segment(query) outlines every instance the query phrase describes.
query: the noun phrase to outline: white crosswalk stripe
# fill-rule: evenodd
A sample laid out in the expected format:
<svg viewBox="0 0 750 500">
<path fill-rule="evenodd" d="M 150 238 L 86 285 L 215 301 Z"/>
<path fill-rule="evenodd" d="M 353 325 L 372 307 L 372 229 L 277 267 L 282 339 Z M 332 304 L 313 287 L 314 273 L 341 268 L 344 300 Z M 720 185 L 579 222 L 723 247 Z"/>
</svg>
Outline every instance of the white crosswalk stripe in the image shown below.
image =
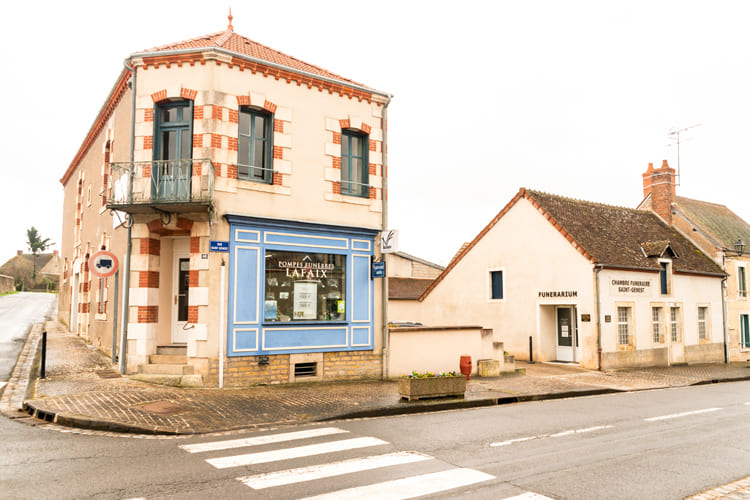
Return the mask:
<svg viewBox="0 0 750 500">
<path fill-rule="evenodd" d="M 269 488 L 291 486 L 295 484 L 344 476 L 379 469 L 394 468 L 380 473 L 380 478 L 401 477 L 397 479 L 332 491 L 310 498 L 331 499 L 356 498 L 360 500 L 379 498 L 404 499 L 433 494 L 491 480 L 494 476 L 471 469 L 453 467 L 439 472 L 423 473 L 438 468 L 445 468 L 446 464 L 437 461 L 434 457 L 413 451 L 405 451 L 379 454 L 330 462 L 319 459 L 328 453 L 345 452 L 366 455 L 366 448 L 388 445 L 386 441 L 372 437 L 345 438 L 348 431 L 333 427 L 322 428 L 237 439 L 182 445 L 178 447 L 189 453 L 218 452 L 264 446 L 262 451 L 206 459 L 205 462 L 218 469 L 281 462 L 294 459 L 306 459 L 311 465 L 235 478 L 247 486 L 256 490 L 265 490 L 273 497 Z M 336 482 L 323 482 L 313 485 L 307 494 L 316 494 L 335 486 Z M 400 467 L 407 467 L 413 464 L 419 470 L 419 474 L 406 477 Z M 368 474 L 348 480 L 347 487 L 367 480 Z M 312 444 L 290 442 L 316 439 Z M 285 490 L 281 489 L 275 494 L 285 496 Z M 419 467 L 420 462 L 428 465 Z M 327 437 L 331 440 L 320 440 Z"/>
<path fill-rule="evenodd" d="M 252 476 L 238 478 L 238 480 L 254 489 L 260 489 L 338 476 L 357 472 L 433 459 L 429 456 L 414 452 L 399 452 L 381 455 L 305 467 Z"/>
</svg>

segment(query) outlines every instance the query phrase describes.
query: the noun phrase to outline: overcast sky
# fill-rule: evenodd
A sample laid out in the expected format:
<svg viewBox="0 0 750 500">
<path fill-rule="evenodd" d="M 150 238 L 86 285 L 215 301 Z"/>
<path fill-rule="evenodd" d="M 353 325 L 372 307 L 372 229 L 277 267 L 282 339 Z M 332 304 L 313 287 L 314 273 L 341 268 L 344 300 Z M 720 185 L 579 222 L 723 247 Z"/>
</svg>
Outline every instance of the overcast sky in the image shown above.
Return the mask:
<svg viewBox="0 0 750 500">
<path fill-rule="evenodd" d="M 0 49 L 5 69 L 0 82 L 3 116 L 0 125 L 4 166 L 0 184 L 2 224 L 0 263 L 26 248 L 26 230 L 32 225 L 61 246 L 62 187 L 59 181 L 77 151 L 130 54 L 156 46 L 225 30 L 230 4 L 236 33 L 395 96 L 389 108 L 389 228 L 400 230 L 400 250 L 445 265 L 464 241 L 471 240 L 522 186 L 576 198 L 633 207 L 642 200 L 642 175 L 650 161 L 659 166 L 664 158 L 677 168 L 677 148 L 670 145 L 669 130 L 690 128 L 681 135 L 679 195 L 724 204 L 750 222 L 747 143 L 750 136 L 750 38 L 748 2 L 471 1 L 312 1 L 233 2 L 131 0 L 125 3 L 70 1 L 5 2 L 0 23 Z"/>
</svg>

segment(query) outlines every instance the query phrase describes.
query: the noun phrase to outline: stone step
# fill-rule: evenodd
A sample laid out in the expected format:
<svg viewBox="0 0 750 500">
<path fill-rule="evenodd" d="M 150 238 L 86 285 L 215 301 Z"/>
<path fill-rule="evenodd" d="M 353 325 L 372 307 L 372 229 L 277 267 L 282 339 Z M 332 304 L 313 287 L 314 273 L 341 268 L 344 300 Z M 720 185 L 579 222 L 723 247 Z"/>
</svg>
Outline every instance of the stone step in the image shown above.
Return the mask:
<svg viewBox="0 0 750 500">
<path fill-rule="evenodd" d="M 163 354 L 149 355 L 149 364 L 178 364 L 182 365 L 187 364 L 187 355 Z"/>
<path fill-rule="evenodd" d="M 143 365 L 139 365 L 138 373 L 151 374 L 182 375 L 194 375 L 194 369 L 192 365 L 174 364 L 145 364 Z"/>
<path fill-rule="evenodd" d="M 186 356 L 187 352 L 187 345 L 164 345 L 162 346 L 157 346 L 156 351 L 156 355 L 179 355 Z"/>
</svg>

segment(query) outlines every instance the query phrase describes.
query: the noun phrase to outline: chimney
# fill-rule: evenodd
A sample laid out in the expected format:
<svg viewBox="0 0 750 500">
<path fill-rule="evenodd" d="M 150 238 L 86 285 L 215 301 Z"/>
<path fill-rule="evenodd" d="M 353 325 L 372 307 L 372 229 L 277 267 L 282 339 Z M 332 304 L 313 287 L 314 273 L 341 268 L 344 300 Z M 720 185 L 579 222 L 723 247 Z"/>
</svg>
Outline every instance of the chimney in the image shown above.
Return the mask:
<svg viewBox="0 0 750 500">
<path fill-rule="evenodd" d="M 653 169 L 653 163 L 650 163 L 646 172 L 642 174 L 643 178 L 643 190 L 644 198 L 651 194 L 651 210 L 671 225 L 672 221 L 672 212 L 671 207 L 676 195 L 675 182 L 675 170 L 669 167 L 667 160 L 663 160 L 661 167 L 657 169 Z"/>
<path fill-rule="evenodd" d="M 19 256 L 23 255 L 23 250 L 17 250 L 17 256 Z"/>
</svg>

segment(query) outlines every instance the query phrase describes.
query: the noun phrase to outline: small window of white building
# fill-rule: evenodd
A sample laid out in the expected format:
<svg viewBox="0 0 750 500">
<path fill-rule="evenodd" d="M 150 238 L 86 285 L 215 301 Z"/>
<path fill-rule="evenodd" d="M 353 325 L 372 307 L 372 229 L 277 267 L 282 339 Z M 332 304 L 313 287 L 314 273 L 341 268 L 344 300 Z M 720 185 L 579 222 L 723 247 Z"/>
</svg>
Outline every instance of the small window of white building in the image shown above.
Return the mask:
<svg viewBox="0 0 750 500">
<path fill-rule="evenodd" d="M 698 306 L 698 340 L 706 340 L 709 338 L 708 323 L 709 314 L 708 311 L 708 307 L 702 306 Z"/>
<path fill-rule="evenodd" d="M 630 329 L 631 307 L 623 306 L 617 306 L 617 342 L 618 346 L 626 346 L 630 344 Z"/>
<path fill-rule="evenodd" d="M 489 273 L 489 296 L 490 300 L 500 300 L 504 299 L 504 293 L 503 270 L 491 270 Z"/>
<path fill-rule="evenodd" d="M 679 315 L 679 307 L 670 307 L 670 327 L 671 343 L 681 343 L 681 338 L 682 338 L 680 326 Z"/>
<path fill-rule="evenodd" d="M 748 296 L 747 271 L 746 266 L 738 264 L 737 267 L 737 274 L 738 298 L 747 298 Z"/>
<path fill-rule="evenodd" d="M 659 306 L 653 306 L 652 309 L 652 337 L 653 343 L 658 344 L 663 344 L 665 339 L 663 333 L 664 333 L 663 322 L 663 307 Z"/>
</svg>

